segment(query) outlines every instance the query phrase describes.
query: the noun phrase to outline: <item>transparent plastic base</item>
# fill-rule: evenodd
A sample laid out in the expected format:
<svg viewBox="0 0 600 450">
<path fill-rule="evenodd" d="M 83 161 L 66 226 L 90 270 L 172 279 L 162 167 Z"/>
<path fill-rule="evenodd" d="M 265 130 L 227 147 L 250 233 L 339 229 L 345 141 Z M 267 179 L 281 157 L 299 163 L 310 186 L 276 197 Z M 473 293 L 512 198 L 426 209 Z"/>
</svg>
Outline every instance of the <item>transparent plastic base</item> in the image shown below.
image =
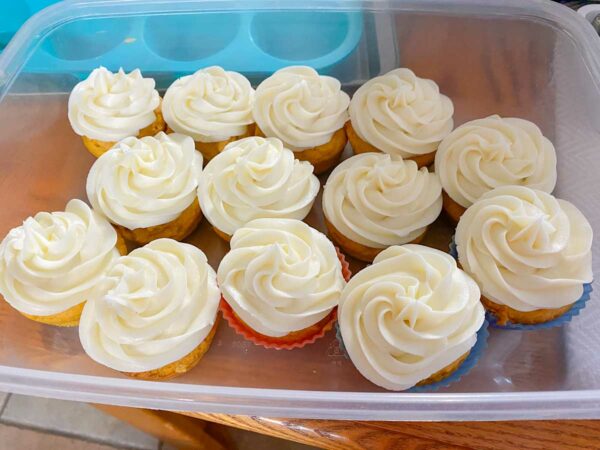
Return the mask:
<svg viewBox="0 0 600 450">
<path fill-rule="evenodd" d="M 600 418 L 600 309 L 598 288 L 578 318 L 561 328 L 526 332 L 490 329 L 489 345 L 476 366 L 459 381 L 432 393 L 394 393 L 381 390 L 364 379 L 338 349 L 334 331 L 306 348 L 285 352 L 256 347 L 222 324 L 210 349 L 199 365 L 187 374 L 167 383 L 136 381 L 94 363 L 83 353 L 75 329 L 60 329 L 31 322 L 0 301 L 0 390 L 84 401 L 154 408 L 289 417 L 396 420 L 491 420 L 537 418 Z M 522 117 L 534 121 L 556 145 L 559 165 L 556 195 L 572 201 L 587 215 L 596 233 L 600 234 L 600 97 L 600 41 L 584 18 L 555 3 L 514 0 L 408 1 L 312 0 L 292 8 L 317 15 L 336 12 L 362 18 L 359 38 L 321 69 L 341 79 L 348 93 L 368 79 L 399 65 L 409 67 L 421 76 L 437 80 L 442 91 L 454 100 L 456 125 L 491 114 Z M 221 0 L 140 1 L 112 2 L 62 2 L 29 19 L 0 57 L 0 236 L 38 210 L 60 210 L 71 197 L 85 198 L 84 181 L 93 159 L 69 126 L 66 113 L 68 93 L 87 68 L 73 68 L 73 56 L 55 59 L 51 72 L 33 64 L 40 52 L 48 52 L 51 38 L 67 26 L 89 38 L 81 20 L 109 23 L 152 20 L 160 22 L 160 17 L 206 13 L 230 16 L 271 11 L 290 11 L 290 3 L 271 0 L 245 3 Z M 215 268 L 227 248 L 205 222 L 188 240 L 204 249 Z M 172 79 L 194 68 L 168 70 L 180 63 L 166 59 L 159 69 L 139 63 L 144 74 L 155 77 L 163 90 Z M 447 251 L 453 228 L 443 215 L 431 228 L 424 243 Z M 222 65 L 234 64 L 257 83 L 272 69 L 256 72 L 242 62 L 243 56 L 232 52 Z M 126 32 L 118 43 L 122 53 L 111 64 L 128 66 L 136 49 Z M 313 33 L 322 29 L 328 44 L 342 45 L 330 23 L 349 24 L 345 21 L 321 21 L 316 18 Z M 319 198 L 307 222 L 324 230 Z M 87 64 L 109 64 L 104 55 L 111 52 L 99 45 Z M 269 49 L 281 58 L 294 58 L 293 48 L 282 44 Z M 593 247 L 595 280 L 600 274 L 599 240 Z M 97 39 L 114 37 L 90 27 Z M 317 47 L 299 56 L 317 59 Z M 290 27 L 291 42 L 297 42 L 297 28 Z M 362 265 L 352 260 L 351 269 L 355 273 Z M 177 31 L 185 37 L 191 31 L 183 27 Z"/>
</svg>

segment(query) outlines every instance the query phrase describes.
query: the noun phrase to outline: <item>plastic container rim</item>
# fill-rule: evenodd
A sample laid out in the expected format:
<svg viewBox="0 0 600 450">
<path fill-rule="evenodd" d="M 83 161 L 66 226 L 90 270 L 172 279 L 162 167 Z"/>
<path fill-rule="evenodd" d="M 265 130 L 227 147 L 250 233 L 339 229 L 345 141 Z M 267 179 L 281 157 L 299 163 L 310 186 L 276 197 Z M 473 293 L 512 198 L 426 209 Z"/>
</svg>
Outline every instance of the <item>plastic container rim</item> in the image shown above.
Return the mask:
<svg viewBox="0 0 600 450">
<path fill-rule="evenodd" d="M 48 34 L 61 25 L 80 19 L 201 12 L 288 10 L 355 11 L 416 11 L 432 14 L 440 13 L 455 15 L 510 17 L 516 15 L 534 21 L 543 21 L 565 32 L 577 46 L 583 57 L 586 68 L 590 74 L 596 89 L 600 94 L 600 39 L 589 22 L 576 12 L 562 5 L 546 0 L 455 0 L 450 4 L 444 0 L 315 0 L 300 3 L 271 0 L 64 0 L 40 11 L 26 21 L 0 55 L 0 102 L 8 91 L 28 59 Z"/>
<path fill-rule="evenodd" d="M 388 420 L 487 420 L 600 418 L 600 390 L 503 392 L 491 393 L 417 393 L 317 391 L 197 385 L 173 382 L 163 383 L 0 366 L 0 390 L 83 401 L 160 409 L 214 412 L 283 417 Z M 575 44 L 593 81 L 596 91 L 600 94 L 600 39 L 590 24 L 579 14 L 549 0 L 454 0 L 450 6 L 445 0 L 313 0 L 301 4 L 270 0 L 245 1 L 241 0 L 66 0 L 41 11 L 29 19 L 16 34 L 0 56 L 0 103 L 28 59 L 48 34 L 65 23 L 85 18 L 197 12 L 264 10 L 383 11 L 415 11 L 432 14 L 440 13 L 455 15 L 518 16 L 533 21 L 542 21 L 566 34 Z"/>
<path fill-rule="evenodd" d="M 0 388 L 11 392 L 82 401 L 159 409 L 298 418 L 320 418 L 409 421 L 420 420 L 468 420 L 472 421 L 530 419 L 583 419 L 597 418 L 600 414 L 600 390 L 481 393 L 419 393 L 318 391 L 210 386 L 172 382 L 155 382 L 62 373 L 0 366 Z"/>
</svg>

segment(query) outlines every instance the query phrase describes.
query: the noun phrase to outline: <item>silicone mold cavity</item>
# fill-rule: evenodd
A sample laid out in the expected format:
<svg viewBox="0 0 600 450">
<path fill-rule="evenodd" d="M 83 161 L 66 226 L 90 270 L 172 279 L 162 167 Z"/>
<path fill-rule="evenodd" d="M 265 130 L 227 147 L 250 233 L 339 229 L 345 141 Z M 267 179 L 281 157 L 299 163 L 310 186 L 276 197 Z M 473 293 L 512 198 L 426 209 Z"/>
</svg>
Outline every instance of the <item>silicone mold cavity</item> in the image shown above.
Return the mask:
<svg viewBox="0 0 600 450">
<path fill-rule="evenodd" d="M 251 35 L 256 45 L 266 53 L 276 58 L 289 61 L 304 61 L 322 57 L 332 52 L 341 46 L 350 31 L 350 18 L 348 14 L 330 13 L 324 13 L 316 14 L 312 12 L 289 13 L 285 12 L 256 13 L 251 22 L 250 29 Z"/>
<path fill-rule="evenodd" d="M 193 61 L 209 57 L 222 50 L 232 43 L 238 32 L 240 24 L 240 15 L 213 13 L 215 14 L 200 14 L 173 16 L 157 16 L 151 17 L 146 20 L 143 33 L 145 41 L 149 49 L 164 58 L 179 61 Z"/>
<path fill-rule="evenodd" d="M 43 44 L 44 50 L 60 59 L 77 61 L 92 59 L 105 54 L 122 43 L 126 39 L 131 27 L 131 21 L 123 18 L 118 19 L 107 19 L 85 20 L 68 23 L 52 32 Z"/>
<path fill-rule="evenodd" d="M 307 65 L 322 71 L 334 67 L 347 59 L 357 48 L 364 36 L 363 12 L 302 12 L 298 11 L 280 12 L 243 12 L 234 10 L 225 12 L 184 13 L 143 17 L 135 16 L 84 19 L 61 25 L 42 40 L 42 51 L 36 51 L 27 63 L 26 71 L 32 73 L 52 73 L 71 74 L 84 79 L 91 70 L 101 65 L 113 70 L 123 67 L 127 71 L 139 68 L 144 73 L 170 74 L 168 78 L 160 81 L 167 83 L 184 74 L 191 73 L 203 67 L 218 65 L 260 79 L 287 65 Z"/>
</svg>

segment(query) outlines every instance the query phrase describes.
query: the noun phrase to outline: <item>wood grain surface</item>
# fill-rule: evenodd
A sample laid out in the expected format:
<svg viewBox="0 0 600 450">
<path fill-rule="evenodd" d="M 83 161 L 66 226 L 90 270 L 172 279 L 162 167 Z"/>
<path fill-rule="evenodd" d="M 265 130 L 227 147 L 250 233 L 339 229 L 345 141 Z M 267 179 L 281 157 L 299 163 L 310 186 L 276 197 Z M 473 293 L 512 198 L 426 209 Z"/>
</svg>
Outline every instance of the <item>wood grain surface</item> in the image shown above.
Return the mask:
<svg viewBox="0 0 600 450">
<path fill-rule="evenodd" d="M 173 412 L 99 404 L 93 404 L 94 407 L 151 435 L 175 448 L 182 450 L 188 449 L 201 450 L 224 450 L 225 447 L 207 431 L 207 422 L 178 414 Z"/>
<path fill-rule="evenodd" d="M 565 449 L 565 450 L 595 450 L 600 448 L 600 421 L 573 420 L 569 421 L 520 421 L 498 422 L 406 422 L 350 421 L 272 418 L 186 412 L 182 414 L 226 425 L 332 450 L 343 450 L 442 449 L 506 450 L 512 449 L 531 450 Z"/>
</svg>

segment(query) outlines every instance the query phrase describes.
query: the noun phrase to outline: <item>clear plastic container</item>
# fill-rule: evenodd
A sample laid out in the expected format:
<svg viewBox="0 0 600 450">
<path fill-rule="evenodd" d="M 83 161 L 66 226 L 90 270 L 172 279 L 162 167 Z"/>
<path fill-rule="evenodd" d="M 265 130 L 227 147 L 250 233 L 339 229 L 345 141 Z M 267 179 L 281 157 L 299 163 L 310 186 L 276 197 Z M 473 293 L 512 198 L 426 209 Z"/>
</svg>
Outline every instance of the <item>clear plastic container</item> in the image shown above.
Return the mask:
<svg viewBox="0 0 600 450">
<path fill-rule="evenodd" d="M 176 77 L 213 62 L 242 71 L 256 83 L 280 66 L 303 62 L 339 78 L 349 93 L 369 78 L 399 66 L 409 67 L 422 76 L 437 80 L 442 91 L 454 100 L 457 123 L 495 113 L 534 120 L 556 144 L 559 165 L 557 195 L 576 203 L 590 219 L 595 232 L 600 235 L 600 40 L 582 16 L 552 2 L 519 0 L 407 1 L 314 0 L 307 2 L 204 0 L 111 2 L 106 0 L 58 3 L 27 21 L 0 57 L 0 236 L 38 210 L 61 209 L 71 197 L 85 198 L 84 181 L 93 159 L 70 128 L 66 115 L 68 93 L 79 79 L 101 63 L 112 69 L 139 67 L 163 89 Z M 289 417 L 396 420 L 476 420 L 540 418 L 600 418 L 600 305 L 597 290 L 581 315 L 564 328 L 530 332 L 492 330 L 488 347 L 478 365 L 463 380 L 437 392 L 412 394 L 386 392 L 364 380 L 339 350 L 333 332 L 313 345 L 294 351 L 266 350 L 244 341 L 223 323 L 210 351 L 195 369 L 175 381 L 160 383 L 133 380 L 95 363 L 82 352 L 75 329 L 54 328 L 29 321 L 0 301 L 0 390 L 77 400 L 154 408 Z M 207 252 L 215 267 L 227 248 L 204 224 L 189 240 Z M 442 217 L 424 243 L 446 249 L 453 229 Z M 322 229 L 319 201 L 308 220 Z M 599 240 L 594 241 L 594 274 L 600 273 Z"/>
<path fill-rule="evenodd" d="M 0 51 L 3 49 L 24 22 L 32 15 L 44 8 L 60 0 L 11 0 L 0 5 Z"/>
</svg>

